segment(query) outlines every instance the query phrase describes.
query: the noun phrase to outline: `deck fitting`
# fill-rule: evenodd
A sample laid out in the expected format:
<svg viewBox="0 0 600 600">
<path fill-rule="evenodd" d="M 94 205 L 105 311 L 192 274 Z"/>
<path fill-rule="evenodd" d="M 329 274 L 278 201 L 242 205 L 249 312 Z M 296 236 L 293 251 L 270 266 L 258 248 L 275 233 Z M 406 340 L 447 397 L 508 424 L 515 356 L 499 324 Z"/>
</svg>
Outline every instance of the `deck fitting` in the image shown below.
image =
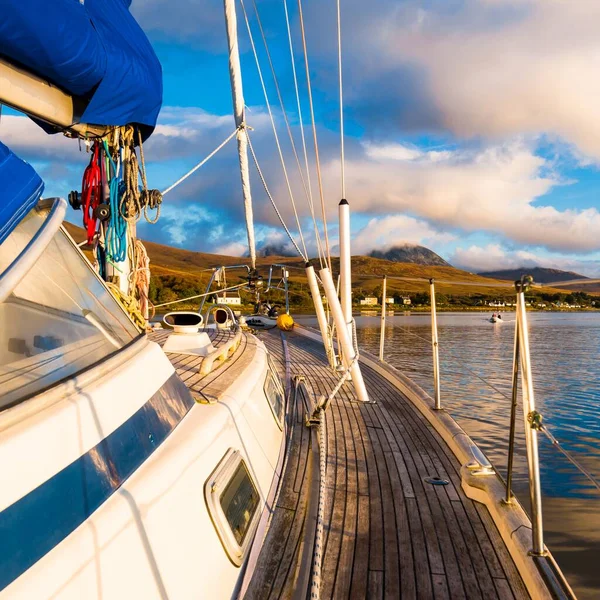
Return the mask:
<svg viewBox="0 0 600 600">
<path fill-rule="evenodd" d="M 449 481 L 440 477 L 436 476 L 433 476 L 424 478 L 424 482 L 434 485 L 448 485 Z"/>
</svg>

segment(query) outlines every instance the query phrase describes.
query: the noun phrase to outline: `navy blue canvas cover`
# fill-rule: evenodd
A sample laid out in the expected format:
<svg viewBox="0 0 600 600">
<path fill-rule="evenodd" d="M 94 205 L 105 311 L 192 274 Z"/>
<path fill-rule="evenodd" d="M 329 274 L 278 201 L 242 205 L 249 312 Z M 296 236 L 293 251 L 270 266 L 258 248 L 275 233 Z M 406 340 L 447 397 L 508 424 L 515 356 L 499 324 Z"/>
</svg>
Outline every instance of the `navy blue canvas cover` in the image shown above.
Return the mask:
<svg viewBox="0 0 600 600">
<path fill-rule="evenodd" d="M 0 55 L 49 81 L 73 95 L 85 98 L 88 103 L 81 117 L 82 122 L 101 125 L 121 125 L 137 123 L 145 126 L 146 137 L 154 128 L 162 100 L 162 74 L 161 67 L 148 39 L 129 11 L 129 0 L 86 0 L 82 3 L 77 0 L 2 0 L 0 12 Z"/>
<path fill-rule="evenodd" d="M 18 157 L 6 146 L 0 143 L 0 245 L 22 219 L 37 203 L 43 191 L 44 185 L 40 177 L 32 167 Z"/>
</svg>

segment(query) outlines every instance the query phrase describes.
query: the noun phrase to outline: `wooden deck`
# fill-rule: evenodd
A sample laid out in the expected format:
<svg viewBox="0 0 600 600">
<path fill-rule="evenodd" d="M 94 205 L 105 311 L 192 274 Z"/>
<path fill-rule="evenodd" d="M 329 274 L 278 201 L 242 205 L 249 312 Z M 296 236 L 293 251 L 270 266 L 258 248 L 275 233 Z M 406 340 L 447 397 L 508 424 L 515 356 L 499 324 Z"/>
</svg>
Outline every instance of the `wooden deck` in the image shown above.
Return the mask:
<svg viewBox="0 0 600 600">
<path fill-rule="evenodd" d="M 320 590 L 321 598 L 440 598 L 489 599 L 530 598 L 521 578 L 486 507 L 467 498 L 461 488 L 458 461 L 419 411 L 393 386 L 366 366 L 362 366 L 364 378 L 373 404 L 357 403 L 351 384 L 346 384 L 328 408 L 326 415 L 327 453 L 324 549 Z M 313 488 L 318 482 L 318 458 L 314 443 L 316 432 L 303 425 L 304 409 L 302 398 L 288 406 L 290 432 L 288 453 L 282 489 L 247 597 L 254 598 L 273 598 L 308 597 L 299 577 L 308 570 L 306 553 L 301 550 L 314 538 L 314 523 L 305 515 Z M 296 333 L 286 334 L 289 353 L 291 375 L 304 375 L 315 396 L 328 393 L 337 381 L 327 366 L 322 346 Z M 260 335 L 272 353 L 283 362 L 284 356 L 279 331 Z M 424 481 L 433 475 L 450 481 L 446 486 L 434 486 Z"/>
<path fill-rule="evenodd" d="M 243 335 L 239 348 L 231 358 L 206 375 L 200 374 L 200 367 L 204 359 L 203 357 L 178 353 L 166 353 L 179 376 L 189 389 L 196 400 L 200 402 L 212 402 L 230 385 L 231 381 L 243 366 L 251 362 L 256 348 L 255 337 Z M 230 330 L 205 329 L 201 330 L 207 333 L 213 346 L 217 348 L 231 340 L 236 333 Z M 149 334 L 149 339 L 157 343 L 162 347 L 171 333 L 171 330 L 158 330 Z"/>
</svg>

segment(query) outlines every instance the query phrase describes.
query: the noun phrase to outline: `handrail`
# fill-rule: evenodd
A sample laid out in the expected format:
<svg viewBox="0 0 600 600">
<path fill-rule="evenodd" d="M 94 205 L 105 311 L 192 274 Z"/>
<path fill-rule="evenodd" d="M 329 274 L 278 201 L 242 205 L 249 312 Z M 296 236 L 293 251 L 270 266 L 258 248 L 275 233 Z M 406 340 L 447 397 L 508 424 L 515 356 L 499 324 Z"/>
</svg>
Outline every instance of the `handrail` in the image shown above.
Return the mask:
<svg viewBox="0 0 600 600">
<path fill-rule="evenodd" d="M 228 269 L 239 269 L 243 268 L 247 269 L 249 275 L 251 270 L 248 265 L 232 265 L 226 266 L 224 265 L 218 268 L 214 268 L 212 275 L 207 285 L 205 293 L 196 297 L 202 297 L 202 301 L 198 310 L 199 313 L 202 313 L 207 296 L 210 295 L 210 289 L 212 284 L 215 279 L 218 272 L 224 271 Z M 240 288 L 245 286 L 247 284 L 241 284 L 238 286 L 234 286 Z M 212 293 L 217 293 L 220 291 L 226 291 L 224 290 L 217 290 Z"/>
<path fill-rule="evenodd" d="M 43 208 L 50 202 L 52 203 L 48 216 L 26 246 L 0 276 L 0 303 L 5 301 L 15 288 L 33 267 L 60 228 L 66 214 L 67 202 L 62 198 L 47 199 L 38 203 L 38 209 Z"/>
<path fill-rule="evenodd" d="M 441 409 L 440 375 L 439 350 L 437 322 L 435 288 L 434 279 L 432 277 L 429 281 L 430 287 L 431 320 L 432 340 L 433 369 L 434 381 L 434 407 L 437 411 Z"/>
<path fill-rule="evenodd" d="M 532 544 L 531 555 L 544 557 L 547 553 L 544 544 L 540 473 L 537 434 L 538 430 L 542 430 L 542 418 L 535 408 L 535 400 L 531 370 L 531 364 L 525 300 L 525 295 L 532 283 L 531 276 L 523 276 L 520 280 L 513 283 L 516 293 L 516 313 L 512 381 L 511 411 L 506 488 L 506 494 L 503 500 L 504 504 L 512 504 L 512 486 L 517 406 L 518 381 L 521 374 L 523 406 L 531 504 Z M 435 288 L 435 284 L 440 282 L 429 278 L 431 305 L 431 338 L 433 361 L 434 409 L 441 410 L 440 389 L 440 373 Z M 384 343 L 386 283 L 389 276 L 383 276 L 383 299 L 380 338 L 379 361 L 384 363 Z M 483 454 L 472 452 L 474 459 L 472 467 L 485 474 L 492 473 L 493 469 Z"/>
<path fill-rule="evenodd" d="M 522 380 L 522 399 L 528 464 L 532 519 L 532 555 L 541 556 L 546 554 L 543 538 L 543 527 L 541 489 L 537 435 L 537 431 L 541 428 L 541 416 L 535 409 L 535 402 L 531 366 L 527 320 L 524 296 L 532 278 L 522 277 L 520 281 L 514 282 L 517 293 L 516 330 L 518 337 L 519 362 Z"/>
</svg>

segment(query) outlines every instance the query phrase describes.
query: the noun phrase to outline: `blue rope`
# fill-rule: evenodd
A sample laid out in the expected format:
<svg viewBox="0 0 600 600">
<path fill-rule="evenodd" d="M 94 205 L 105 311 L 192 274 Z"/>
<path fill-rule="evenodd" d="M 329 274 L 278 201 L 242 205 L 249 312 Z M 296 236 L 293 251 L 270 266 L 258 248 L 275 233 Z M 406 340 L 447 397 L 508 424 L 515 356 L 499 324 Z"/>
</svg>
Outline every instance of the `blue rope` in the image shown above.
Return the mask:
<svg viewBox="0 0 600 600">
<path fill-rule="evenodd" d="M 105 140 L 104 145 L 105 153 L 109 160 L 112 174 L 110 181 L 110 218 L 107 226 L 106 235 L 106 249 L 107 257 L 113 262 L 121 262 L 125 261 L 127 254 L 127 223 L 121 214 L 120 207 L 120 200 L 124 191 L 124 185 L 121 174 L 117 175 L 117 168 L 115 163 L 109 153 L 107 145 Z"/>
</svg>

